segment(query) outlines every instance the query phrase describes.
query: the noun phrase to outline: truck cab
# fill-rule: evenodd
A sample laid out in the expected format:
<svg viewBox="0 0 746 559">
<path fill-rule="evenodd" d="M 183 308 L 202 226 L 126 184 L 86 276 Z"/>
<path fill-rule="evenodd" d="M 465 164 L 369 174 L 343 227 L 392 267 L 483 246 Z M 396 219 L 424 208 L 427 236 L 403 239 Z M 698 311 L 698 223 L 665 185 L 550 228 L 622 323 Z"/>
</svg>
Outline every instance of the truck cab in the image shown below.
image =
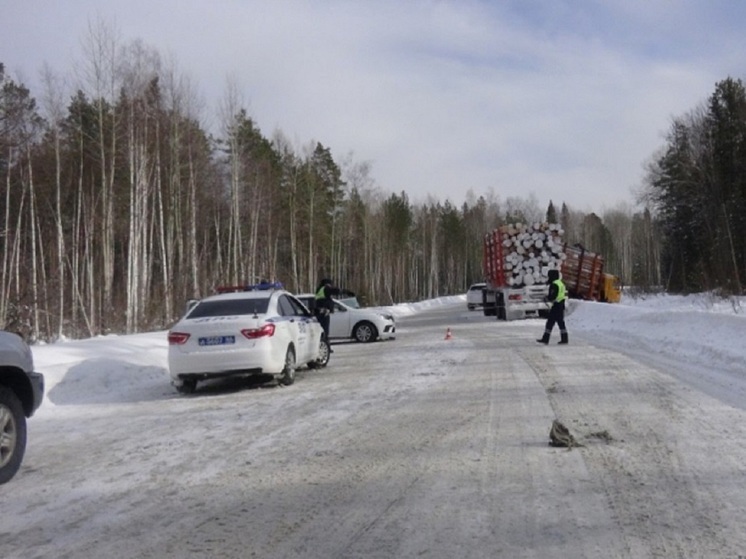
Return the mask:
<svg viewBox="0 0 746 559">
<path fill-rule="evenodd" d="M 600 299 L 602 302 L 615 303 L 619 303 L 621 299 L 621 283 L 619 277 L 612 274 L 604 273 L 601 279 Z"/>
</svg>

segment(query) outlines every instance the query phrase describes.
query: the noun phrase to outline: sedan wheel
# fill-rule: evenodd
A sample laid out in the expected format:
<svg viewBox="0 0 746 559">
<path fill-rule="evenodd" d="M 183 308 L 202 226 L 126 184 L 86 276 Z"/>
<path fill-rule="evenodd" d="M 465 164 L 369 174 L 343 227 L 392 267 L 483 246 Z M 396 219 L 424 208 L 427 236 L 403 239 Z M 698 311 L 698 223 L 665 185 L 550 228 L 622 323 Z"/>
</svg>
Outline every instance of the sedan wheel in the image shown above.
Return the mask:
<svg viewBox="0 0 746 559">
<path fill-rule="evenodd" d="M 370 322 L 365 321 L 356 325 L 353 333 L 353 337 L 359 342 L 372 342 L 376 340 L 378 336 L 377 328 Z"/>
<path fill-rule="evenodd" d="M 295 380 L 295 368 L 296 366 L 295 353 L 292 347 L 289 347 L 287 351 L 285 361 L 285 365 L 279 380 L 281 384 L 288 386 L 292 385 Z"/>
<path fill-rule="evenodd" d="M 6 483 L 14 476 L 20 467 L 25 450 L 26 442 L 26 421 L 20 402 L 14 393 L 8 389 L 0 386 L 0 484 Z"/>
</svg>

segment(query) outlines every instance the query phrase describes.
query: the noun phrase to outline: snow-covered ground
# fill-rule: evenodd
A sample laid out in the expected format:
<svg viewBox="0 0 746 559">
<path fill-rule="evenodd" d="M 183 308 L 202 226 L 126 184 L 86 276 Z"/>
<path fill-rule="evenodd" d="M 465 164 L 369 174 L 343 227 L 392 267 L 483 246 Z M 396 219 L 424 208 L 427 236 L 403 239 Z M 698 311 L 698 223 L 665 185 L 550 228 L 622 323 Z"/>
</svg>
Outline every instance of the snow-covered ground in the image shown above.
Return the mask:
<svg viewBox="0 0 746 559">
<path fill-rule="evenodd" d="M 746 540 L 734 527 L 746 511 L 746 492 L 740 489 L 746 450 L 741 451 L 746 381 L 746 299 L 725 300 L 704 295 L 628 297 L 619 305 L 573 301 L 567 312 L 570 346 L 543 346 L 532 341 L 543 331 L 543 321 L 498 322 L 466 309 L 465 295 L 388 308 L 401 322 L 396 342 L 338 345 L 328 370 L 303 373 L 293 387 L 251 391 L 231 385 L 204 389 L 192 398 L 178 395 L 168 382 L 166 332 L 62 342 L 33 347 L 36 367 L 46 378 L 46 400 L 29 423 L 29 447 L 18 477 L 0 489 L 0 557 L 28 559 L 54 557 L 487 557 L 716 557 L 729 556 Z M 547 449 L 545 437 L 552 417 L 572 418 L 572 429 L 610 430 L 617 443 L 573 453 Z M 441 319 L 452 321 L 453 340 L 444 341 Z M 713 462 L 732 442 L 737 446 Z"/>
<path fill-rule="evenodd" d="M 625 297 L 621 305 L 573 301 L 567 321 L 569 329 L 580 334 L 597 345 L 620 351 L 641 362 L 658 368 L 710 395 L 737 407 L 746 408 L 746 393 L 743 385 L 746 378 L 746 297 L 720 298 L 706 294 L 685 296 L 655 295 L 635 298 Z"/>
</svg>

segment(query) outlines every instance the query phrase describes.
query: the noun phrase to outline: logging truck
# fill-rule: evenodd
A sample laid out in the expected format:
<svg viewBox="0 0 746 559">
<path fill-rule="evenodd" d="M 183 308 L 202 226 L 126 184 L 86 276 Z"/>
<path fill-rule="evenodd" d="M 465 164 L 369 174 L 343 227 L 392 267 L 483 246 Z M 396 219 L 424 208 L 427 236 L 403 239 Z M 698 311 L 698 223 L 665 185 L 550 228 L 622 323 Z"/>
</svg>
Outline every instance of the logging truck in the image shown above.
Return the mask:
<svg viewBox="0 0 746 559">
<path fill-rule="evenodd" d="M 485 316 L 496 316 L 498 320 L 510 320 L 545 317 L 550 305 L 544 300 L 548 293 L 547 279 L 549 270 L 559 270 L 570 297 L 590 300 L 618 302 L 621 294 L 618 278 L 603 272 L 604 261 L 602 256 L 586 250 L 581 245 L 569 246 L 563 242 L 561 226 L 556 224 L 538 223 L 504 225 L 485 235 L 484 244 L 483 271 L 486 285 L 482 293 L 483 312 Z"/>
</svg>

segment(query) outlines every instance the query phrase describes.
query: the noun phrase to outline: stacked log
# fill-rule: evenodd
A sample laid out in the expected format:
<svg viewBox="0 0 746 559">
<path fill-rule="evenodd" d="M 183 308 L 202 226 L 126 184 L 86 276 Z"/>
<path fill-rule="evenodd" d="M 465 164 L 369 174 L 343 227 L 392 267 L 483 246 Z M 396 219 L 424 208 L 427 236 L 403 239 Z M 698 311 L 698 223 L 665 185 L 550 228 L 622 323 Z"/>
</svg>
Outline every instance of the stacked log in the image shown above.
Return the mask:
<svg viewBox="0 0 746 559">
<path fill-rule="evenodd" d="M 564 232 L 559 224 L 540 223 L 526 224 L 517 223 L 502 226 L 498 229 L 499 241 L 501 245 L 502 263 L 503 272 L 506 284 L 513 287 L 519 287 L 546 283 L 548 278 L 548 272 L 553 269 L 560 270 L 565 256 L 562 237 Z"/>
</svg>

